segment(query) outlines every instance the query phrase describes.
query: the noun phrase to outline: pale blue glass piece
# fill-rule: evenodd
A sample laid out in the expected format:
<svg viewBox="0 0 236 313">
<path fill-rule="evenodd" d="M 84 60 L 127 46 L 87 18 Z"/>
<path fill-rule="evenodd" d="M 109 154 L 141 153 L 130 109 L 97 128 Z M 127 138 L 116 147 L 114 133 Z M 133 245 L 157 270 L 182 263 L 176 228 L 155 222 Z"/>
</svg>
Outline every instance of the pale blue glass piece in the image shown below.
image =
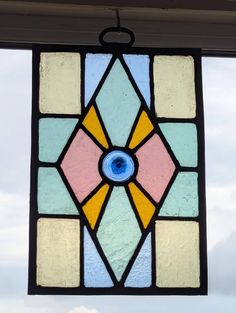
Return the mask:
<svg viewBox="0 0 236 313">
<path fill-rule="evenodd" d="M 198 174 L 194 172 L 180 172 L 177 176 L 171 188 L 168 193 L 168 194 L 160 211 L 159 216 L 169 216 L 190 217 L 194 217 L 198 216 L 198 209 L 199 205 L 198 202 Z"/>
<path fill-rule="evenodd" d="M 98 229 L 97 236 L 102 248 L 113 271 L 117 279 L 120 280 L 124 271 L 134 252 L 141 237 L 141 232 L 135 215 L 132 208 L 124 187 L 114 187 Z"/>
<path fill-rule="evenodd" d="M 114 150 L 106 155 L 102 163 L 102 170 L 105 176 L 109 179 L 116 182 L 123 182 L 129 180 L 132 176 L 134 174 L 135 168 L 134 162 L 131 156 L 123 151 L 119 150 Z"/>
<path fill-rule="evenodd" d="M 151 233 L 149 233 L 135 261 L 127 278 L 125 282 L 125 287 L 141 288 L 150 287 L 151 285 L 151 266 L 152 262 L 151 257 L 152 256 L 151 249 Z"/>
<path fill-rule="evenodd" d="M 196 167 L 198 163 L 198 157 L 197 134 L 197 130 L 195 124 L 191 123 L 160 123 L 159 125 L 172 150 L 175 155 L 181 166 L 192 167 Z"/>
<path fill-rule="evenodd" d="M 41 118 L 39 121 L 39 160 L 45 162 L 56 162 L 63 149 L 75 127 L 79 119 L 71 118 Z"/>
<path fill-rule="evenodd" d="M 116 60 L 111 69 L 98 94 L 96 99 L 97 105 L 99 110 L 105 126 L 110 138 L 113 145 L 122 147 L 125 146 L 127 140 L 136 117 L 141 104 L 141 102 L 132 85 L 120 61 Z"/>
<path fill-rule="evenodd" d="M 112 55 L 110 54 L 97 54 L 87 53 L 85 59 L 85 98 L 84 102 L 86 107 L 88 104 L 96 89 L 112 57 Z"/>
<path fill-rule="evenodd" d="M 75 205 L 58 172 L 56 168 L 52 168 L 46 167 L 45 168 L 41 167 L 38 171 L 38 212 L 42 214 L 57 214 L 74 215 L 78 215 L 78 211 Z"/>
<path fill-rule="evenodd" d="M 149 74 L 150 59 L 148 55 L 123 55 L 123 57 L 135 81 L 141 93 L 145 100 L 148 107 L 150 107 L 150 72 Z"/>
<path fill-rule="evenodd" d="M 85 226 L 84 228 L 84 281 L 85 287 L 112 287 L 113 283 L 107 270 L 101 258 L 91 237 L 88 231 Z"/>
</svg>

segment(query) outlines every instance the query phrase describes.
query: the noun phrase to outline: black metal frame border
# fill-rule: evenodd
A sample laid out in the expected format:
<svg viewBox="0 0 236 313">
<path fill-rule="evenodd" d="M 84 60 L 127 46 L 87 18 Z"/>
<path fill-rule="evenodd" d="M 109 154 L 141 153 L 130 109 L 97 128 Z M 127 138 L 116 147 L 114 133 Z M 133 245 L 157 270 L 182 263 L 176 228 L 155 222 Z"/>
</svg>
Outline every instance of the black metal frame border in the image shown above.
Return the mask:
<svg viewBox="0 0 236 313">
<path fill-rule="evenodd" d="M 132 48 L 123 46 L 119 49 L 117 45 L 107 47 L 93 46 L 74 46 L 52 45 L 33 45 L 33 51 L 32 116 L 32 140 L 31 173 L 30 208 L 30 234 L 29 271 L 28 294 L 38 294 L 83 295 L 207 295 L 207 267 L 206 234 L 206 212 L 205 189 L 205 161 L 204 138 L 204 124 L 201 67 L 201 49 L 195 49 Z M 38 218 L 42 217 L 81 218 L 86 226 L 86 221 L 83 215 L 78 216 L 37 214 L 37 169 L 41 166 L 57 168 L 66 186 L 69 187 L 65 177 L 60 167 L 60 162 L 67 148 L 67 144 L 55 166 L 55 163 L 43 163 L 38 160 L 38 122 L 40 118 L 53 117 L 76 117 L 79 115 L 47 114 L 43 114 L 39 112 L 38 104 L 39 94 L 39 65 L 41 52 L 79 52 L 81 55 L 82 76 L 84 71 L 84 57 L 86 53 L 112 53 L 115 58 L 119 58 L 123 54 L 145 54 L 150 56 L 150 69 L 152 66 L 154 55 L 189 55 L 194 58 L 195 70 L 195 78 L 196 100 L 197 107 L 196 118 L 192 119 L 156 118 L 152 106 L 149 115 L 153 113 L 152 120 L 156 120 L 156 124 L 163 122 L 180 122 L 195 123 L 197 128 L 198 140 L 198 166 L 195 168 L 186 168 L 180 167 L 177 160 L 173 157 L 173 153 L 168 149 L 172 156 L 177 169 L 171 180 L 173 181 L 177 174 L 177 170 L 198 172 L 199 204 L 199 216 L 195 218 L 190 218 L 158 217 L 159 220 L 178 220 L 195 221 L 199 222 L 200 238 L 200 288 L 161 288 L 155 286 L 155 281 L 153 278 L 151 287 L 145 288 L 136 288 L 124 287 L 117 282 L 117 286 L 108 288 L 92 288 L 84 287 L 81 274 L 81 283 L 82 287 L 70 288 L 48 287 L 36 286 L 36 240 L 37 234 L 36 225 Z M 151 106 L 154 102 L 153 87 L 153 79 L 151 76 Z M 79 120 L 68 144 L 70 143 L 81 124 Z M 81 89 L 81 101 L 83 109 L 84 93 L 84 87 L 82 82 Z M 128 267 L 130 269 L 139 251 L 138 248 Z M 70 193 L 73 199 L 78 206 L 78 200 L 73 196 L 73 192 Z M 148 228 L 149 229 L 154 228 L 154 218 Z M 160 207 L 165 198 L 164 194 L 161 201 L 158 206 Z M 155 261 L 152 265 L 155 274 Z M 109 265 L 105 263 L 110 275 Z M 110 277 L 116 282 L 114 274 Z M 139 245 L 141 246 L 146 237 L 146 235 Z M 81 226 L 81 236 L 83 236 L 83 230 Z M 81 261 L 83 262 L 83 254 L 81 254 Z M 111 186 L 109 193 L 113 190 Z M 165 194 L 169 191 L 170 185 Z M 162 141 L 166 141 L 163 136 Z M 164 144 L 168 148 L 168 143 Z M 101 255 L 102 251 L 98 248 Z M 83 272 L 83 263 L 81 268 Z M 97 88 L 101 85 L 101 81 Z M 152 77 L 152 70 L 150 74 Z M 83 76 L 81 80 L 83 83 Z"/>
</svg>

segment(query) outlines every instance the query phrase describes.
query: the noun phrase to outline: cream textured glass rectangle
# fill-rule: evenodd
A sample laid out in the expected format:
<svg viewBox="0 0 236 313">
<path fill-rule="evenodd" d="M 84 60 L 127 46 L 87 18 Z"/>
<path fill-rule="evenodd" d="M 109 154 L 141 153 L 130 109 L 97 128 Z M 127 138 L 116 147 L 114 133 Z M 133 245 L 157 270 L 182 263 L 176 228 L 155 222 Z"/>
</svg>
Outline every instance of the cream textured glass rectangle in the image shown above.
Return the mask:
<svg viewBox="0 0 236 313">
<path fill-rule="evenodd" d="M 158 117 L 175 118 L 194 118 L 196 115 L 195 83 L 194 80 L 194 59 L 190 56 L 167 56 L 162 55 L 154 57 L 154 63 L 153 67 L 154 75 L 154 86 L 155 108 L 156 113 Z"/>
<path fill-rule="evenodd" d="M 41 218 L 37 222 L 37 285 L 48 287 L 78 287 L 80 284 L 80 221 L 73 219 L 42 218 Z"/>
<path fill-rule="evenodd" d="M 81 114 L 81 68 L 80 53 L 63 53 L 59 52 L 57 53 L 41 53 L 40 66 L 40 77 L 39 100 L 39 108 L 42 113 L 69 114 Z"/>
<path fill-rule="evenodd" d="M 200 275 L 199 252 L 199 223 L 192 221 L 156 221 L 156 228 L 156 285 L 159 287 L 190 287 L 197 288 L 200 284 L 199 279 Z"/>
</svg>

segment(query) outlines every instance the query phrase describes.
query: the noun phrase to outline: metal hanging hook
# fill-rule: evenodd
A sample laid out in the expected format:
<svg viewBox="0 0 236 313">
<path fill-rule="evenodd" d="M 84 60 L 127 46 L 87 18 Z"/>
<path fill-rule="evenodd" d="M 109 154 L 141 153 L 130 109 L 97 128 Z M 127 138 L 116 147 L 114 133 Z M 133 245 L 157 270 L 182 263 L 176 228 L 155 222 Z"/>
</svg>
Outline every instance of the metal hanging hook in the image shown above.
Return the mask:
<svg viewBox="0 0 236 313">
<path fill-rule="evenodd" d="M 118 7 L 116 10 L 115 8 L 116 23 L 116 27 L 112 27 L 104 29 L 100 34 L 99 36 L 99 40 L 101 44 L 101 45 L 106 46 L 116 45 L 117 46 L 132 46 L 135 41 L 135 37 L 133 32 L 129 29 L 121 26 L 120 11 Z M 125 43 L 119 42 L 109 42 L 104 39 L 107 33 L 116 33 L 120 34 L 123 33 L 128 35 L 129 37 L 129 41 Z"/>
<path fill-rule="evenodd" d="M 116 12 L 117 26 L 118 32 L 121 32 L 121 27 L 120 12 L 118 8 L 117 7 Z"/>
</svg>

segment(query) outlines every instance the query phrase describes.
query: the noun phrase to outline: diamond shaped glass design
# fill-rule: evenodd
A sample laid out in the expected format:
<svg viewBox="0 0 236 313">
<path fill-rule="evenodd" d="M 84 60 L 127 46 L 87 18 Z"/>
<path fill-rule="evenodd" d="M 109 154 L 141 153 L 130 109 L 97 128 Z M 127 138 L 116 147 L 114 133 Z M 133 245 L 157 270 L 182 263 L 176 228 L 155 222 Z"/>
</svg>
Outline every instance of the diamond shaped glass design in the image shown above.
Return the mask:
<svg viewBox="0 0 236 313">
<path fill-rule="evenodd" d="M 63 97 L 70 103 L 71 90 L 80 85 L 76 101 L 78 108 L 57 108 L 54 113 L 55 102 L 47 104 L 49 113 L 35 111 L 33 119 L 40 128 L 34 129 L 32 151 L 31 222 L 29 293 L 34 294 L 188 294 L 206 294 L 206 263 L 204 243 L 200 240 L 200 233 L 205 231 L 204 216 L 204 173 L 203 138 L 199 130 L 202 126 L 201 102 L 192 87 L 195 71 L 200 58 L 194 49 L 187 57 L 172 50 L 165 56 L 157 50 L 138 50 L 123 53 L 122 48 L 100 52 L 90 47 L 87 52 L 57 52 L 44 51 L 42 46 L 34 51 L 36 61 L 34 71 L 39 70 L 39 90 L 40 96 L 49 99 L 59 83 L 54 86 L 53 77 L 66 73 L 64 77 Z M 184 78 L 173 89 L 173 96 L 170 87 L 171 65 L 173 69 L 173 77 Z M 64 272 L 62 279 L 58 279 L 55 268 Z M 195 111 L 199 119 L 191 119 Z M 175 264 L 167 264 L 174 256 Z M 181 264 L 190 272 L 185 273 Z M 174 96 L 179 97 L 173 105 Z M 194 78 L 201 84 L 200 77 Z M 38 102 L 34 105 L 41 110 Z M 188 108 L 188 96 L 191 101 Z M 73 267 L 69 264 L 73 259 Z"/>
</svg>

